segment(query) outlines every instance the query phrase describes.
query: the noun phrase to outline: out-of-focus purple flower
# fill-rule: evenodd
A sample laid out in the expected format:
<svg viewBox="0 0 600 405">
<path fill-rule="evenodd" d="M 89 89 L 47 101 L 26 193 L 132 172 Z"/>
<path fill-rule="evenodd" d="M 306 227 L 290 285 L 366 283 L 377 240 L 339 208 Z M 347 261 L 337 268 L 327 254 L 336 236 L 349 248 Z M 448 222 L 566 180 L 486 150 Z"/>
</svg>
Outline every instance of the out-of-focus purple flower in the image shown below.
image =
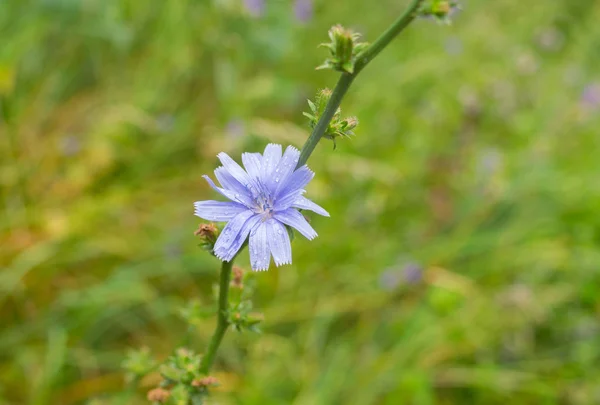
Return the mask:
<svg viewBox="0 0 600 405">
<path fill-rule="evenodd" d="M 313 0 L 295 0 L 294 5 L 294 14 L 296 19 L 300 22 L 305 23 L 309 21 L 313 15 Z"/>
<path fill-rule="evenodd" d="M 404 281 L 408 284 L 417 284 L 422 280 L 423 276 L 423 268 L 418 264 L 414 263 L 410 263 L 405 266 L 403 270 L 403 277 Z"/>
<path fill-rule="evenodd" d="M 538 34 L 537 42 L 538 42 L 540 48 L 547 51 L 557 51 L 561 49 L 564 43 L 564 36 L 562 32 L 555 28 L 551 27 L 545 29 Z"/>
<path fill-rule="evenodd" d="M 583 91 L 581 97 L 581 102 L 584 107 L 594 109 L 600 107 L 600 83 L 593 83 L 586 86 Z"/>
<path fill-rule="evenodd" d="M 478 170 L 483 176 L 487 178 L 492 176 L 499 171 L 502 167 L 504 159 L 503 155 L 499 149 L 493 148 L 487 148 L 482 150 L 479 156 L 478 166 Z"/>
<path fill-rule="evenodd" d="M 297 209 L 310 210 L 320 215 L 330 216 L 324 209 L 303 196 L 305 186 L 314 178 L 314 173 L 305 165 L 296 169 L 300 154 L 299 149 L 289 146 L 283 154 L 281 145 L 269 144 L 262 155 L 258 153 L 242 153 L 242 160 L 245 170 L 225 153 L 220 153 L 218 157 L 223 165 L 215 170 L 215 176 L 222 186 L 218 188 L 208 176 L 203 176 L 214 190 L 231 200 L 231 202 L 211 201 L 201 201 L 194 203 L 196 215 L 209 221 L 228 222 L 215 243 L 213 253 L 223 261 L 231 261 L 249 236 L 250 263 L 253 270 L 268 270 L 272 254 L 276 266 L 293 262 L 290 240 L 285 224 L 291 227 L 311 241 L 318 235 Z"/>
<path fill-rule="evenodd" d="M 68 135 L 61 139 L 60 144 L 60 148 L 64 156 L 72 156 L 77 154 L 81 149 L 81 144 L 78 138 L 72 135 Z"/>
<path fill-rule="evenodd" d="M 379 285 L 382 290 L 391 291 L 395 290 L 398 287 L 402 280 L 402 276 L 400 272 L 394 268 L 390 268 L 392 269 L 387 269 L 383 271 L 380 275 L 379 280 Z"/>
<path fill-rule="evenodd" d="M 264 14 L 265 8 L 265 0 L 244 0 L 244 5 L 248 12 L 254 17 L 260 17 Z"/>
<path fill-rule="evenodd" d="M 245 128 L 244 121 L 238 118 L 230 120 L 227 124 L 225 131 L 228 136 L 233 139 L 242 138 L 245 134 Z"/>
<path fill-rule="evenodd" d="M 414 285 L 420 283 L 423 277 L 423 269 L 419 264 L 413 263 L 409 263 L 402 268 L 394 267 L 384 270 L 379 277 L 379 284 L 381 289 L 388 291 L 393 291 L 402 284 L 407 285 Z"/>
</svg>

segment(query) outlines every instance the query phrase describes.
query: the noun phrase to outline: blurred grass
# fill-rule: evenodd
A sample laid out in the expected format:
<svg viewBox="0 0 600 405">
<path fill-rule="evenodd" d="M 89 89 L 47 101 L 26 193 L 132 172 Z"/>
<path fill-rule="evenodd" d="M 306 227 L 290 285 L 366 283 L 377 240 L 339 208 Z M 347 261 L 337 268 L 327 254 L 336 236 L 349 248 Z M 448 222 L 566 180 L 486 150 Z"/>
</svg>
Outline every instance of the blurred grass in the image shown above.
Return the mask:
<svg viewBox="0 0 600 405">
<path fill-rule="evenodd" d="M 263 336 L 228 334 L 219 357 L 221 403 L 262 404 L 593 404 L 600 402 L 600 180 L 600 103 L 581 95 L 600 80 L 600 4 L 592 0 L 540 2 L 470 0 L 452 27 L 442 27 L 420 20 L 361 74 L 341 108 L 362 120 L 356 138 L 335 150 L 325 141 L 308 162 L 318 175 L 308 190 L 311 197 L 331 213 L 332 218 L 312 218 L 320 238 L 294 241 L 294 264 L 259 275 L 257 304 L 266 314 Z M 261 150 L 268 141 L 301 146 L 308 133 L 301 113 L 317 88 L 334 85 L 335 74 L 313 71 L 324 55 L 316 46 L 334 22 L 354 26 L 372 41 L 403 8 L 403 2 L 383 0 L 377 4 L 348 0 L 344 5 L 316 0 L 314 17 L 304 25 L 294 19 L 291 0 L 269 1 L 261 18 L 251 17 L 238 0 L 198 1 L 0 0 L 0 197 L 0 404 L 73 404 L 144 403 L 144 392 L 156 382 L 151 377 L 137 393 L 125 387 L 120 365 L 127 348 L 149 346 L 161 359 L 184 340 L 187 331 L 178 309 L 194 298 L 209 306 L 218 263 L 196 247 L 191 202 L 215 197 L 199 176 L 213 170 L 219 150 L 238 156 L 244 150 Z M 203 349 L 213 327 L 209 319 L 189 336 L 196 350 Z M 423 268 L 421 281 L 407 269 Z"/>
</svg>

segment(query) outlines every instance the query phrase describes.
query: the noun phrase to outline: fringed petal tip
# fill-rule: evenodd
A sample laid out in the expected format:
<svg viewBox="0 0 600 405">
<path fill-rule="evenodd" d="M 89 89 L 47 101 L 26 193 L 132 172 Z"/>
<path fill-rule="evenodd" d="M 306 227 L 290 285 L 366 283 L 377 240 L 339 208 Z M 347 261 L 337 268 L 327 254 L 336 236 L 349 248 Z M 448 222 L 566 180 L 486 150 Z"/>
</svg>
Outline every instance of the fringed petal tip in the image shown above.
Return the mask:
<svg viewBox="0 0 600 405">
<path fill-rule="evenodd" d="M 290 259 L 289 261 L 279 262 L 280 263 L 276 262 L 275 261 L 276 267 L 279 267 L 285 265 L 291 265 L 292 263 L 292 262 Z"/>
<path fill-rule="evenodd" d="M 213 250 L 213 254 L 220 260 L 224 262 L 232 260 L 234 255 L 230 255 L 225 252 L 221 251 Z"/>
</svg>

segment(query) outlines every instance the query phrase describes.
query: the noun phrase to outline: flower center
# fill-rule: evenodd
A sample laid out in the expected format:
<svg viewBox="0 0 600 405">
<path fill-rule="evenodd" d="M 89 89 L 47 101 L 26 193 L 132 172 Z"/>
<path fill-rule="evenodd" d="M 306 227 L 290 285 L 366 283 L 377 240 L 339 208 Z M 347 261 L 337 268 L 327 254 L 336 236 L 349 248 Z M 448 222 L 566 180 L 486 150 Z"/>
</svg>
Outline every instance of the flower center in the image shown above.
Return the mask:
<svg viewBox="0 0 600 405">
<path fill-rule="evenodd" d="M 262 220 L 263 222 L 269 219 L 273 216 L 273 204 L 274 206 L 272 199 L 268 196 L 260 195 L 255 198 L 256 205 L 254 209 L 254 212 L 262 216 Z"/>
</svg>

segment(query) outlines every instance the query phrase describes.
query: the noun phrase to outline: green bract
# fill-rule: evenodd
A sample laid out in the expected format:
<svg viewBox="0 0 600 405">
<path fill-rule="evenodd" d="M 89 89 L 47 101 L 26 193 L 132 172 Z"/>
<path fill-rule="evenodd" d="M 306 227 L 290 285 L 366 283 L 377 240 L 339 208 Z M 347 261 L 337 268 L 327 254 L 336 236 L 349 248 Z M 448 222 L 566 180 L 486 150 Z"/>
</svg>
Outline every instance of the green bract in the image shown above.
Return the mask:
<svg viewBox="0 0 600 405">
<path fill-rule="evenodd" d="M 355 116 L 342 118 L 341 113 L 341 108 L 338 107 L 322 137 L 324 137 L 333 141 L 335 150 L 336 144 L 336 138 L 340 137 L 344 137 L 348 138 L 354 135 L 353 130 L 358 126 L 358 120 Z M 332 92 L 328 89 L 322 89 L 316 94 L 315 101 L 307 100 L 311 111 L 302 113 L 310 120 L 309 125 L 311 129 L 315 128 L 319 120 L 323 114 L 331 96 Z"/>
<path fill-rule="evenodd" d="M 318 46 L 329 48 L 330 53 L 330 57 L 321 65 L 316 69 L 331 69 L 342 72 L 350 73 L 354 73 L 354 67 L 357 56 L 368 47 L 368 43 L 358 42 L 360 35 L 349 30 L 340 25 L 335 25 L 329 30 L 328 34 L 331 41 L 328 43 L 323 43 Z"/>
</svg>

